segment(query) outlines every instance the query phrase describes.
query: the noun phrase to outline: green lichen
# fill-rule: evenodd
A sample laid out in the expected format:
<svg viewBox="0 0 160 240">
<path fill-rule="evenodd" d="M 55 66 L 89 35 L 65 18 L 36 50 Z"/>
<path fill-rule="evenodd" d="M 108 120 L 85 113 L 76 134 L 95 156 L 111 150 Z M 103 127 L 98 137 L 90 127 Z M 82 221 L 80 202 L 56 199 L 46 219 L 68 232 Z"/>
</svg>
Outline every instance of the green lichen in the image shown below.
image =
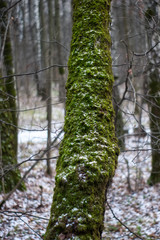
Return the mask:
<svg viewBox="0 0 160 240">
<path fill-rule="evenodd" d="M 109 27 L 110 19 L 109 15 L 110 1 L 102 0 L 73 0 L 73 32 L 69 62 L 69 74 L 66 86 L 67 90 L 66 113 L 64 130 L 65 134 L 60 149 L 59 157 L 56 170 L 56 184 L 51 211 L 51 216 L 44 240 L 58 239 L 100 240 L 103 227 L 103 223 L 105 204 L 105 195 L 108 183 L 113 177 L 117 163 L 117 156 L 119 151 L 117 145 L 117 141 L 115 137 L 114 120 L 114 114 L 111 95 L 112 91 L 113 77 L 111 67 L 110 46 L 111 44 L 109 32 Z"/>
</svg>

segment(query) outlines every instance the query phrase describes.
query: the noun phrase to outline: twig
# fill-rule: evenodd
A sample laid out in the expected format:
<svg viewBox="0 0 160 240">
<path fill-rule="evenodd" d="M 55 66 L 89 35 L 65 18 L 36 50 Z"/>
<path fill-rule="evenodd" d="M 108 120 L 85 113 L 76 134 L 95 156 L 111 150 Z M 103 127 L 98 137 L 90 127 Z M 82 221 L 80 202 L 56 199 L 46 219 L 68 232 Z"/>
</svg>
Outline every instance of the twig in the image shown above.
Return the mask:
<svg viewBox="0 0 160 240">
<path fill-rule="evenodd" d="M 156 44 L 147 51 L 144 53 L 137 53 L 133 52 L 134 55 L 137 56 L 145 56 L 153 50 L 160 42 L 157 42 Z"/>
<path fill-rule="evenodd" d="M 23 0 L 20 0 L 16 2 L 8 8 L 3 12 L 2 16 L 3 18 L 3 15 L 7 13 L 8 11 L 14 7 Z"/>
<path fill-rule="evenodd" d="M 59 68 L 64 67 L 69 67 L 66 65 L 53 64 L 53 65 L 43 68 L 34 72 L 25 73 L 15 74 L 10 75 L 6 76 L 0 77 L 0 79 L 4 79 L 12 77 L 14 77 L 27 76 L 37 74 L 44 71 L 54 67 L 61 67 Z"/>
<path fill-rule="evenodd" d="M 124 100 L 127 92 L 128 90 L 128 84 L 130 76 L 129 78 L 129 76 L 132 69 L 133 57 L 132 58 L 131 62 L 129 58 L 129 53 L 127 44 L 124 42 L 126 41 L 122 41 L 124 44 L 126 48 L 128 60 L 128 64 L 129 64 L 127 71 L 127 75 L 125 81 L 125 89 L 122 97 L 118 104 L 118 106 L 120 106 Z"/>
<path fill-rule="evenodd" d="M 29 173 L 38 163 L 39 162 L 35 162 L 29 169 L 29 171 L 28 169 L 20 180 L 12 190 L 9 194 L 6 195 L 4 199 L 0 202 L 0 210 L 4 204 L 11 196 L 16 190 L 24 180 Z"/>
<path fill-rule="evenodd" d="M 25 112 L 34 110 L 38 110 L 44 108 L 46 108 L 47 105 L 45 103 L 45 105 L 33 107 L 33 108 L 19 109 L 18 110 L 12 109 L 0 109 L 0 112 L 17 112 L 17 113 L 21 112 Z M 50 104 L 53 106 L 58 105 L 62 103 L 64 103 L 64 101 L 60 101 Z M 0 91 L 1 93 L 1 89 Z"/>
<path fill-rule="evenodd" d="M 49 221 L 49 218 L 46 218 L 31 214 L 27 212 L 18 211 L 14 211 L 5 210 L 1 211 L 0 212 L 0 213 L 5 215 L 8 216 L 13 216 L 13 218 L 16 214 L 16 217 L 18 213 L 20 216 L 26 215 L 25 216 L 35 217 L 33 218 L 35 218 L 44 220 Z"/>
<path fill-rule="evenodd" d="M 19 167 L 21 165 L 27 162 L 31 162 L 34 161 L 38 162 L 42 161 L 46 161 L 46 158 L 42 158 L 34 159 L 31 158 L 27 159 L 23 161 L 22 162 L 17 164 L 10 167 L 9 166 L 7 170 L 7 166 L 3 171 L 1 175 L 0 173 L 0 178 L 2 178 L 9 172 L 14 169 Z M 57 159 L 59 157 L 57 156 L 53 157 L 50 157 L 49 160 Z"/>
<path fill-rule="evenodd" d="M 45 127 L 41 127 L 41 129 L 28 129 L 20 127 L 17 126 L 11 123 L 9 123 L 0 119 L 0 123 L 1 122 L 7 125 L 12 126 L 20 130 L 25 131 L 34 132 L 38 132 L 47 131 L 47 128 Z"/>
<path fill-rule="evenodd" d="M 131 233 L 137 237 L 138 238 L 142 240 L 144 240 L 144 239 L 134 232 L 127 226 L 125 225 L 127 224 L 125 224 L 116 216 L 111 207 L 110 204 L 109 204 L 107 199 L 106 198 L 106 203 L 110 210 L 114 218 L 123 226 Z"/>
<path fill-rule="evenodd" d="M 37 233 L 34 229 L 30 227 L 30 225 L 26 222 L 19 216 L 16 214 L 16 215 L 21 221 L 27 225 L 29 229 L 33 231 L 37 236 L 39 236 L 40 239 L 43 239 L 40 234 Z"/>
<path fill-rule="evenodd" d="M 0 202 L 0 210 L 4 204 L 11 196 L 16 190 L 24 180 L 29 173 L 38 163 L 38 161 L 36 161 L 25 173 L 18 183 L 16 185 L 9 194 L 7 194 L 5 198 Z M 63 131 L 63 128 L 61 131 L 52 142 L 51 145 L 53 145 L 56 141 L 60 135 Z M 41 155 L 40 157 L 42 158 L 48 150 L 47 148 Z"/>
</svg>

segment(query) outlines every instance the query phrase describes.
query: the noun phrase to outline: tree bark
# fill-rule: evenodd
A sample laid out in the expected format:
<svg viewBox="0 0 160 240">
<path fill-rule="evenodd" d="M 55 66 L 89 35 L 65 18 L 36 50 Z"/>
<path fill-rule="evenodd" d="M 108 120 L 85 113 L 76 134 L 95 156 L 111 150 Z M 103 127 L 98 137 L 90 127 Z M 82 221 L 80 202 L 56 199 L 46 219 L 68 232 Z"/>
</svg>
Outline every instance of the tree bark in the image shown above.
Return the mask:
<svg viewBox="0 0 160 240">
<path fill-rule="evenodd" d="M 45 7 L 44 0 L 39 0 L 39 13 L 40 31 L 40 46 L 41 58 L 40 67 L 43 68 L 47 67 L 48 65 L 47 58 L 48 58 L 47 54 L 47 50 L 48 50 L 46 46 L 47 46 L 45 41 L 48 41 L 48 32 L 46 31 L 45 18 Z M 46 85 L 46 79 L 48 74 L 49 73 L 45 71 L 40 74 L 39 84 L 38 93 L 39 96 L 42 96 L 42 100 L 46 100 L 47 99 L 47 95 L 46 90 L 47 92 Z"/>
<path fill-rule="evenodd" d="M 150 113 L 150 122 L 151 136 L 152 156 L 152 166 L 151 173 L 150 177 L 148 181 L 149 185 L 153 185 L 160 182 L 160 95 L 159 97 L 160 88 L 159 71 L 155 69 L 150 75 L 150 81 L 151 81 L 149 85 L 150 89 L 150 93 L 151 97 L 150 102 L 151 100 Z"/>
<path fill-rule="evenodd" d="M 111 66 L 110 46 L 111 42 L 109 32 L 110 18 L 109 13 L 111 1 L 107 0 L 73 0 L 73 32 L 69 62 L 69 75 L 66 87 L 67 89 L 66 115 L 64 128 L 65 134 L 61 145 L 59 158 L 57 164 L 56 173 L 56 184 L 51 211 L 51 215 L 48 227 L 44 238 L 45 240 L 66 239 L 81 239 L 87 240 L 92 239 L 96 240 L 100 239 L 103 228 L 106 194 L 106 189 L 114 174 L 117 163 L 117 156 L 119 151 L 117 145 L 117 141 L 115 137 L 114 120 L 114 113 L 112 103 L 112 92 L 113 78 Z"/>
<path fill-rule="evenodd" d="M 151 141 L 152 151 L 152 165 L 151 174 L 148 180 L 149 185 L 153 185 L 160 182 L 160 76 L 160 71 L 157 65 L 159 61 L 160 45 L 159 47 L 159 43 L 151 52 L 149 55 L 149 62 L 150 66 L 149 73 L 149 80 L 148 84 L 149 88 L 149 99 L 150 119 Z M 159 40 L 159 27 L 156 28 L 152 26 L 158 26 L 159 22 L 159 15 L 158 4 L 155 2 L 149 2 L 148 4 L 148 8 L 146 11 L 146 17 L 150 26 L 150 31 L 146 31 L 148 32 L 148 37 L 149 49 L 156 44 Z"/>
<path fill-rule="evenodd" d="M 11 168 L 10 172 L 2 177 L 3 181 L 0 182 L 0 192 L 2 191 L 9 192 L 17 183 L 21 179 L 20 173 L 18 169 L 14 169 L 14 166 L 17 162 L 17 124 L 16 101 L 16 95 L 13 78 L 7 78 L 6 80 L 0 79 L 0 110 L 1 108 L 0 116 L 0 120 L 1 142 L 1 171 L 3 167 L 1 174 L 5 173 L 5 169 Z M 0 59 L 1 66 L 0 67 L 0 76 L 4 75 L 2 74 L 12 75 L 12 55 L 10 39 L 8 29 L 4 28 L 4 24 L 1 24 L 0 33 L 1 36 L 5 36 L 6 33 L 6 39 L 2 38 L 2 44 L 5 40 L 5 45 L 3 54 L 2 59 Z M 7 8 L 5 1 L 1 1 L 0 5 L 0 9 Z M 20 190 L 23 190 L 25 187 L 23 183 L 19 187 Z M 2 50 L 0 45 L 1 52 Z"/>
<path fill-rule="evenodd" d="M 52 173 L 50 164 L 51 152 L 50 148 L 51 146 L 51 141 L 52 123 L 52 81 L 55 76 L 54 75 L 54 71 L 53 69 L 49 69 L 47 73 L 46 86 L 47 101 L 46 99 L 47 107 L 47 148 L 48 150 L 46 156 L 47 154 L 47 174 L 51 175 L 51 173 Z M 53 43 L 51 42 L 53 37 L 53 16 L 52 12 L 53 8 L 52 5 L 52 1 L 48 0 L 47 2 L 48 6 L 48 31 L 49 37 L 48 35 L 49 43 L 48 62 L 50 67 L 53 63 Z"/>
</svg>

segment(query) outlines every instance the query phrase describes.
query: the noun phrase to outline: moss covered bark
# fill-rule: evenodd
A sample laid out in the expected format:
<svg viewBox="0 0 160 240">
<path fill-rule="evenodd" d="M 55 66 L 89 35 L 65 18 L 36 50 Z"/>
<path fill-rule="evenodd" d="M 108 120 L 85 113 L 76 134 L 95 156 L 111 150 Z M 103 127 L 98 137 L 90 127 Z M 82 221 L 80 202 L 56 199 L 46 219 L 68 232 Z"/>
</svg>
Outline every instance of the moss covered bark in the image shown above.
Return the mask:
<svg viewBox="0 0 160 240">
<path fill-rule="evenodd" d="M 0 128 L 1 154 L 2 152 L 1 161 L 1 170 L 3 169 L 2 173 L 11 168 L 17 163 L 17 126 L 16 99 L 16 95 L 13 78 L 8 78 L 4 80 L 2 78 L 0 81 Z M 19 170 L 12 169 L 9 173 L 4 175 L 0 182 L 0 192 L 5 189 L 5 192 L 9 192 L 17 183 L 20 179 L 20 174 Z M 12 64 L 12 56 L 11 45 L 9 35 L 7 32 L 7 37 L 5 43 L 4 53 L 3 60 L 1 61 L 1 65 L 3 61 L 3 72 L 8 75 L 11 75 L 13 67 Z M 0 29 L 1 39 L 1 43 L 3 43 L 5 31 L 4 23 L 5 21 L 5 15 Z M 6 1 L 1 1 L 0 5 L 0 9 L 4 10 L 6 7 Z M 24 189 L 24 184 L 21 184 L 19 189 Z M 2 76 L 2 65 L 0 68 L 0 76 Z M 4 185 L 2 188 L 3 182 L 4 180 Z"/>
<path fill-rule="evenodd" d="M 152 165 L 151 174 L 148 180 L 149 185 L 153 185 L 157 183 L 160 183 L 160 70 L 157 66 L 157 63 L 159 60 L 160 47 L 159 44 L 150 52 L 148 59 L 149 58 L 150 67 L 149 70 L 149 100 L 150 106 L 149 104 L 150 114 L 150 125 L 151 135 L 152 157 Z M 160 15 L 159 10 L 157 3 L 153 1 L 150 2 L 148 2 L 148 8 L 145 13 L 147 20 L 150 25 L 148 26 L 154 26 L 155 22 L 158 23 Z M 159 28 L 156 32 L 153 28 L 153 31 L 148 31 L 148 29 L 147 28 L 148 34 L 148 41 L 149 47 L 154 46 L 159 40 Z"/>
<path fill-rule="evenodd" d="M 150 124 L 151 133 L 151 137 L 152 155 L 152 168 L 150 177 L 148 181 L 149 185 L 153 185 L 160 182 L 160 84 L 159 73 L 158 69 L 155 69 L 150 75 L 150 82 L 149 86 L 150 90 L 150 95 L 153 97 L 150 99 L 151 103 Z"/>
<path fill-rule="evenodd" d="M 104 0 L 73 0 L 73 32 L 69 62 L 69 75 L 66 87 L 67 89 L 66 115 L 64 128 L 65 134 L 60 149 L 59 158 L 57 164 L 56 187 L 55 187 L 50 219 L 48 227 L 44 238 L 45 240 L 62 239 L 76 239 L 87 240 L 92 239 L 96 240 L 100 239 L 103 228 L 103 224 L 105 205 L 106 189 L 114 174 L 117 163 L 117 156 L 119 151 L 117 145 L 117 141 L 115 137 L 114 120 L 114 113 L 112 105 L 112 91 L 113 77 L 111 67 L 110 47 L 111 43 L 109 32 L 110 19 L 109 15 L 110 1 Z"/>
</svg>

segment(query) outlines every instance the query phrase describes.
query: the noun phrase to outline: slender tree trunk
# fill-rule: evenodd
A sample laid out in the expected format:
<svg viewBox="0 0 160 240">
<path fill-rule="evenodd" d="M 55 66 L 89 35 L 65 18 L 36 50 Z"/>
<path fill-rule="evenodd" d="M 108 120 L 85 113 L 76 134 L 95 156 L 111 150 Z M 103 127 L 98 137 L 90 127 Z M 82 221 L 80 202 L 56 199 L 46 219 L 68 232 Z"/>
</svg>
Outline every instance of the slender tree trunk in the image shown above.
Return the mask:
<svg viewBox="0 0 160 240">
<path fill-rule="evenodd" d="M 55 0 L 55 34 L 57 43 L 56 46 L 56 60 L 58 60 L 58 64 L 61 65 L 63 64 L 63 57 L 62 53 L 63 49 L 61 45 L 60 44 L 62 43 L 61 38 L 61 30 L 60 13 L 60 4 L 59 0 Z M 60 67 L 58 70 L 59 82 L 59 101 L 64 101 L 66 95 L 65 92 L 65 81 L 64 74 L 65 72 L 64 68 Z"/>
<path fill-rule="evenodd" d="M 39 12 L 40 30 L 40 42 L 41 60 L 41 64 L 40 62 L 41 68 L 43 68 L 47 67 L 47 50 L 46 46 L 47 46 L 45 41 L 49 40 L 48 39 L 48 35 L 46 30 L 45 19 L 45 7 L 44 0 L 39 0 Z M 46 100 L 47 98 L 46 89 L 46 85 L 47 71 L 41 73 L 39 81 L 39 90 L 38 95 L 41 96 L 42 96 L 42 100 Z"/>
<path fill-rule="evenodd" d="M 152 166 L 150 178 L 148 180 L 149 185 L 153 185 L 160 182 L 160 73 L 159 66 L 158 68 L 157 64 L 159 61 L 160 45 L 159 47 L 159 43 L 151 52 L 149 55 L 149 64 L 150 62 L 149 77 L 148 83 L 149 89 L 149 102 L 151 103 L 149 107 L 150 111 L 150 123 L 151 135 L 152 157 Z M 148 8 L 146 11 L 146 17 L 148 21 L 150 28 L 151 26 L 150 31 L 146 31 L 148 32 L 148 38 L 149 48 L 150 48 L 156 44 L 159 40 L 159 27 L 155 29 L 155 26 L 158 26 L 160 17 L 159 8 L 158 4 L 155 2 L 148 2 Z"/>
<path fill-rule="evenodd" d="M 47 150 L 48 148 L 47 155 L 47 174 L 51 175 L 51 168 L 50 164 L 51 152 L 50 148 L 51 146 L 51 141 L 52 123 L 51 125 L 52 117 L 52 81 L 54 77 L 54 70 L 49 68 L 46 81 L 47 99 L 47 127 Z M 47 2 L 48 6 L 48 32 L 49 38 L 48 36 L 49 44 L 48 42 L 49 49 L 48 60 L 48 64 L 50 67 L 53 63 L 53 45 L 52 41 L 53 37 L 53 16 L 52 12 L 53 8 L 52 5 L 52 1 L 48 0 Z"/>
<path fill-rule="evenodd" d="M 0 170 L 2 175 L 1 178 L 1 185 L 0 183 L 1 187 L 1 190 L 4 194 L 5 192 L 5 184 L 4 175 L 3 164 L 2 151 L 1 136 L 1 128 L 0 130 Z"/>
<path fill-rule="evenodd" d="M 114 174 L 117 163 L 117 156 L 119 151 L 117 145 L 117 141 L 115 137 L 114 120 L 114 113 L 112 103 L 112 90 L 113 78 L 111 66 L 110 46 L 111 44 L 109 32 L 110 16 L 109 17 L 110 1 L 106 0 L 91 0 L 85 1 L 73 0 L 73 33 L 71 47 L 71 52 L 69 62 L 69 75 L 66 87 L 67 89 L 66 115 L 64 128 L 65 134 L 61 145 L 59 158 L 57 164 L 56 173 L 56 184 L 51 211 L 51 215 L 48 227 L 44 238 L 45 240 L 68 239 L 87 240 L 91 239 L 100 240 L 103 228 L 106 194 L 106 189 Z"/>
<path fill-rule="evenodd" d="M 160 77 L 159 79 L 160 73 L 158 69 L 155 69 L 150 75 L 150 81 L 151 81 L 149 85 L 150 89 L 150 93 L 151 97 L 150 102 L 151 100 L 151 104 L 150 111 L 151 109 L 150 116 L 150 122 L 151 136 L 152 156 L 152 168 L 150 177 L 148 181 L 149 185 L 153 185 L 160 182 L 160 94 L 159 96 L 160 90 Z"/>
<path fill-rule="evenodd" d="M 35 73 L 38 69 L 38 45 L 36 41 L 37 39 L 36 23 L 35 10 L 36 4 L 35 6 L 35 1 L 28 0 L 28 4 L 29 18 L 29 23 L 30 33 L 29 31 L 30 35 L 32 44 L 31 50 L 33 58 L 33 70 Z M 37 93 L 39 90 L 39 77 L 37 73 L 33 76 L 33 78 L 37 86 Z"/>
</svg>

